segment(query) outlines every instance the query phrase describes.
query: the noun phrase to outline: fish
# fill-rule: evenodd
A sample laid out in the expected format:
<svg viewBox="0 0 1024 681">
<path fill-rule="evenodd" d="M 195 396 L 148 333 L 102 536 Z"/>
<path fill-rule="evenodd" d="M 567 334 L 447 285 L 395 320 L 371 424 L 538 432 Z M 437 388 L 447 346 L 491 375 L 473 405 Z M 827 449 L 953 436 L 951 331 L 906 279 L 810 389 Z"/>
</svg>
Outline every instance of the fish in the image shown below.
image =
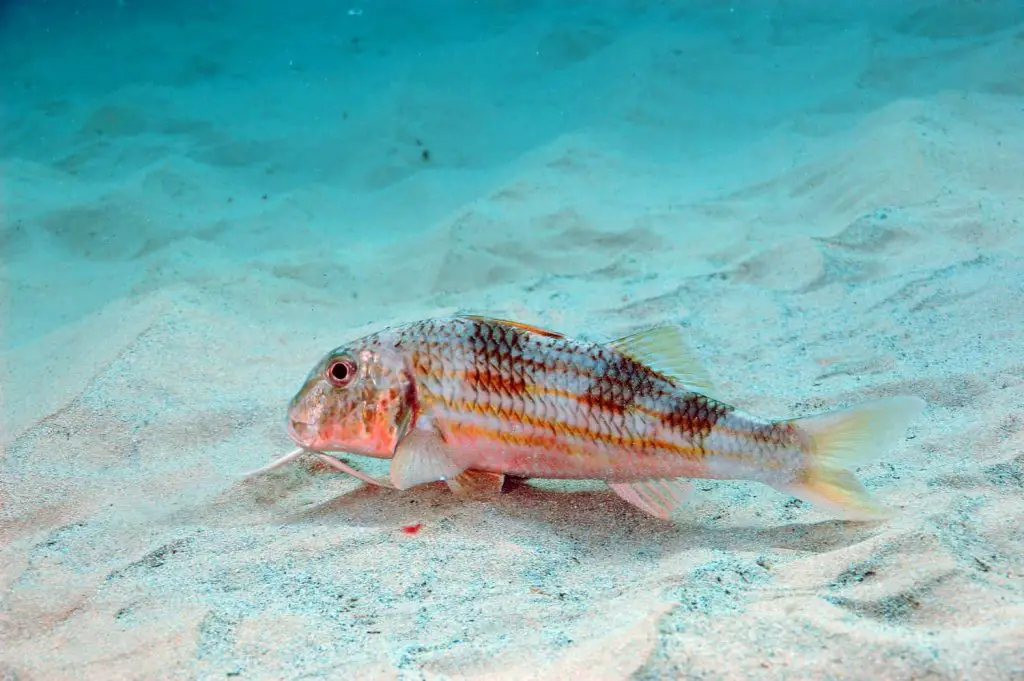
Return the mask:
<svg viewBox="0 0 1024 681">
<path fill-rule="evenodd" d="M 872 497 L 853 472 L 881 455 L 898 442 L 927 405 L 915 395 L 892 395 L 825 412 L 788 418 L 759 418 L 718 398 L 708 373 L 690 348 L 681 325 L 656 324 L 608 342 L 587 341 L 517 321 L 477 315 L 453 315 L 391 326 L 331 350 L 314 365 L 287 408 L 286 430 L 297 448 L 256 472 L 270 471 L 308 453 L 369 483 L 401 490 L 440 481 L 461 498 L 493 500 L 508 481 L 539 478 L 602 481 L 621 499 L 649 515 L 667 521 L 693 493 L 693 479 L 757 481 L 848 520 L 862 521 L 889 518 L 892 512 Z M 331 455 L 338 452 L 390 460 L 387 480 L 370 477 Z"/>
</svg>

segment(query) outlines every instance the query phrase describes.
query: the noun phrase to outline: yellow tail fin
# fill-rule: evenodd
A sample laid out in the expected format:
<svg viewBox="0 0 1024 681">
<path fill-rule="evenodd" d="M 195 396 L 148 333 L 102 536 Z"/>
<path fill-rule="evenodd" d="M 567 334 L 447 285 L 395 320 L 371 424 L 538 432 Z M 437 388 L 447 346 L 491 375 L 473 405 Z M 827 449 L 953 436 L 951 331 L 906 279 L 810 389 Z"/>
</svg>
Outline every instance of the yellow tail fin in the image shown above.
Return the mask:
<svg viewBox="0 0 1024 681">
<path fill-rule="evenodd" d="M 881 519 L 891 515 L 887 509 L 875 501 L 850 470 L 855 467 L 873 460 L 903 436 L 908 425 L 917 418 L 926 406 L 925 400 L 914 396 L 897 396 L 876 400 L 849 408 L 809 417 L 797 419 L 790 422 L 808 436 L 811 444 L 811 462 L 801 477 L 785 489 L 790 494 L 827 508 L 848 519 L 857 520 Z"/>
</svg>

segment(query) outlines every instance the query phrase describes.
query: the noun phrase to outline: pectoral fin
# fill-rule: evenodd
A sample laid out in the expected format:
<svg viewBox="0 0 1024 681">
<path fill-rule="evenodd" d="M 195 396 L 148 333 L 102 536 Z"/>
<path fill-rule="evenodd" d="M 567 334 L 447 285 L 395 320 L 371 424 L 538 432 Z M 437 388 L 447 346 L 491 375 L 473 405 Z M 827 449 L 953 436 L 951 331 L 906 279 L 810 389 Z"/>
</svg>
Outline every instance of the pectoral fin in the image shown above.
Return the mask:
<svg viewBox="0 0 1024 681">
<path fill-rule="evenodd" d="M 454 478 L 464 471 L 465 467 L 455 462 L 441 436 L 435 431 L 414 429 L 400 441 L 390 466 L 390 480 L 397 489 L 403 490 L 421 484 L 438 481 L 446 481 Z"/>
<path fill-rule="evenodd" d="M 674 479 L 650 479 L 624 483 L 609 483 L 609 487 L 622 499 L 653 516 L 665 520 L 669 520 L 672 513 L 692 492 L 693 488 L 691 484 L 682 480 Z"/>
<path fill-rule="evenodd" d="M 461 498 L 477 500 L 485 500 L 493 498 L 501 494 L 505 477 L 502 473 L 493 473 L 474 470 L 467 470 L 446 481 L 449 488 L 455 495 Z"/>
</svg>

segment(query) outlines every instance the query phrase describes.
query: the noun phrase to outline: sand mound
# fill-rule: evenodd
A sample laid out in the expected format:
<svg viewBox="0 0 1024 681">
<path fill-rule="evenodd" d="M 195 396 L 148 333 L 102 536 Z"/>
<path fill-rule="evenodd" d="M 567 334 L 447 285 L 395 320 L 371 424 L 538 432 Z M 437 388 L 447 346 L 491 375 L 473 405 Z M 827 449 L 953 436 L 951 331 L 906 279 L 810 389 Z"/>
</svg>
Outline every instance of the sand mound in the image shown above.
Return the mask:
<svg viewBox="0 0 1024 681">
<path fill-rule="evenodd" d="M 1024 429 L 1024 327 L 1023 136 L 1019 2 L 833 6 L 811 12 L 780 1 L 754 13 L 712 2 L 552 8 L 543 3 L 459 3 L 429 10 L 382 3 L 84 5 L 72 21 L 43 5 L 3 4 L 0 41 L 9 123 L 2 131 L 0 531 L 0 678 L 248 678 L 543 679 L 770 678 L 1019 678 L 1024 657 Z M 857 475 L 896 515 L 886 523 L 847 523 L 760 484 L 705 481 L 671 525 L 639 514 L 598 482 L 531 481 L 490 502 L 459 502 L 440 484 L 401 492 L 369 487 L 308 460 L 249 481 L 239 476 L 290 448 L 282 426 L 285 404 L 321 353 L 383 325 L 462 309 L 508 316 L 590 338 L 609 338 L 655 322 L 680 322 L 715 381 L 715 395 L 765 417 L 808 414 L 884 395 L 919 394 L 930 406 L 904 439 Z M 379 476 L 387 461 L 348 460 Z"/>
</svg>

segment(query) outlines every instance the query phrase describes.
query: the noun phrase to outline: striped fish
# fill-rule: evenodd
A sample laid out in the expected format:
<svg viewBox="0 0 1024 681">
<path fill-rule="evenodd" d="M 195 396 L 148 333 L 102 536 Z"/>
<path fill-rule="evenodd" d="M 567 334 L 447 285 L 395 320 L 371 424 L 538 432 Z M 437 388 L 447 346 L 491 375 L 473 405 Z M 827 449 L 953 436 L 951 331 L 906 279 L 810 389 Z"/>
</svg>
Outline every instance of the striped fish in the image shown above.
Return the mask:
<svg viewBox="0 0 1024 681">
<path fill-rule="evenodd" d="M 325 453 L 342 452 L 391 459 L 388 485 L 401 490 L 442 480 L 459 496 L 482 498 L 500 492 L 506 477 L 604 480 L 620 498 L 654 516 L 666 520 L 691 491 L 691 478 L 755 480 L 851 519 L 875 519 L 887 515 L 850 471 L 880 454 L 898 438 L 926 405 L 919 397 L 895 396 L 815 416 L 777 420 L 760 419 L 714 398 L 706 373 L 692 357 L 677 326 L 659 326 L 604 344 L 585 342 L 521 323 L 477 316 L 425 320 L 384 330 L 331 351 L 313 369 L 288 407 L 288 433 L 299 448 L 260 470 L 273 469 L 305 453 L 315 453 L 326 462 L 370 482 L 380 483 Z"/>
</svg>

